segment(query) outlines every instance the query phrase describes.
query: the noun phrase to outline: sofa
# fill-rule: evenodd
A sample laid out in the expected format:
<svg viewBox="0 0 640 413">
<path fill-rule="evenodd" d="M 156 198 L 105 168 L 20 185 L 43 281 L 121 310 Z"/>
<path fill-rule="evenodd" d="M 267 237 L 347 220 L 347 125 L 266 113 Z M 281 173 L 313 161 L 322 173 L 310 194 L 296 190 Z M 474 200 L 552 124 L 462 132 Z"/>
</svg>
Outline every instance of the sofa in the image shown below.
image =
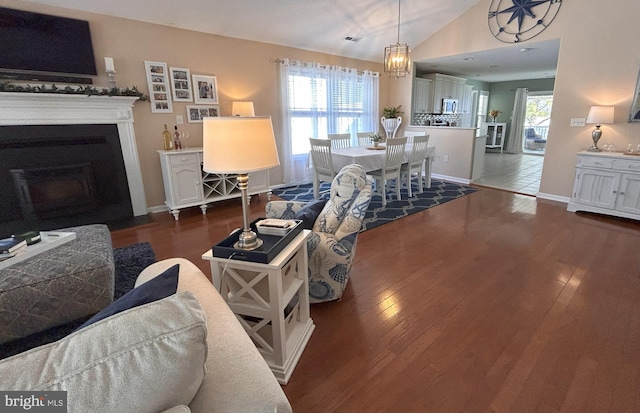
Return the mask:
<svg viewBox="0 0 640 413">
<path fill-rule="evenodd" d="M 266 363 L 226 303 L 204 274 L 190 261 L 178 257 L 155 263 L 143 270 L 136 282 L 134 292 L 141 291 L 172 270 L 177 273 L 177 291 L 162 299 L 128 309 L 95 322 L 56 342 L 39 347 L 0 361 L 0 388 L 4 391 L 67 391 L 68 412 L 234 412 L 292 412 L 291 407 L 283 391 Z"/>
</svg>

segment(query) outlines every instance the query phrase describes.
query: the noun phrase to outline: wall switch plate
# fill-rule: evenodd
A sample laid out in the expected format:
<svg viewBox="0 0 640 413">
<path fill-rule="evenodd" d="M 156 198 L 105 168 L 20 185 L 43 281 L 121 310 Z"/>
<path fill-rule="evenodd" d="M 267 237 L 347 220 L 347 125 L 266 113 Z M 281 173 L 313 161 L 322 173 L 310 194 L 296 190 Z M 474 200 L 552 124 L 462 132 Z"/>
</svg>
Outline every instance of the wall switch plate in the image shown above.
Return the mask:
<svg viewBox="0 0 640 413">
<path fill-rule="evenodd" d="M 586 118 L 571 118 L 570 126 L 573 127 L 587 126 L 586 125 Z"/>
<path fill-rule="evenodd" d="M 449 156 L 448 155 L 444 155 L 443 157 L 443 161 L 446 162 L 450 161 L 449 160 Z"/>
<path fill-rule="evenodd" d="M 181 125 L 184 123 L 184 119 L 182 115 L 177 115 L 176 118 L 176 124 Z"/>
</svg>

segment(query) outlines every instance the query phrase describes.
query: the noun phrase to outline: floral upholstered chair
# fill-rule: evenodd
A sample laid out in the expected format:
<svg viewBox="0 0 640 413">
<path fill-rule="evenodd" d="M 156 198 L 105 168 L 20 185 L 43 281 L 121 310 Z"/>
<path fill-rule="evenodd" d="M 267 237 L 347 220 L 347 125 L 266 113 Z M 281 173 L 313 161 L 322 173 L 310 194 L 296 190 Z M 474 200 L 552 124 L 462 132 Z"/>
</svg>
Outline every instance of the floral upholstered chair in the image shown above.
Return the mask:
<svg viewBox="0 0 640 413">
<path fill-rule="evenodd" d="M 308 275 L 309 279 L 310 302 L 315 303 L 340 299 L 347 284 L 356 248 L 357 238 L 367 209 L 371 200 L 371 183 L 361 165 L 352 164 L 344 167 L 332 181 L 330 197 L 319 214 L 312 227 L 312 233 L 307 242 L 309 261 Z M 294 219 L 304 212 L 306 203 L 293 201 L 270 201 L 265 208 L 267 218 Z"/>
</svg>

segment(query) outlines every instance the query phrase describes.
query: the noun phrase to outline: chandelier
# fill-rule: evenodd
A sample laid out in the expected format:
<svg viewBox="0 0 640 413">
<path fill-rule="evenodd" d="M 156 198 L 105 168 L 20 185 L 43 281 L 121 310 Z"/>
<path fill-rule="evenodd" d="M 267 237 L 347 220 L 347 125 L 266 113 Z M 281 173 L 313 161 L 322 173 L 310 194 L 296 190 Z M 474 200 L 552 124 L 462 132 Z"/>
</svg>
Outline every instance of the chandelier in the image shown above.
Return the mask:
<svg viewBox="0 0 640 413">
<path fill-rule="evenodd" d="M 411 68 L 410 48 L 409 48 L 408 44 L 400 44 L 400 0 L 398 0 L 398 31 L 397 42 L 395 45 L 391 45 L 385 48 L 384 59 L 384 70 L 389 76 L 393 76 L 397 78 L 404 77 L 410 72 Z"/>
</svg>

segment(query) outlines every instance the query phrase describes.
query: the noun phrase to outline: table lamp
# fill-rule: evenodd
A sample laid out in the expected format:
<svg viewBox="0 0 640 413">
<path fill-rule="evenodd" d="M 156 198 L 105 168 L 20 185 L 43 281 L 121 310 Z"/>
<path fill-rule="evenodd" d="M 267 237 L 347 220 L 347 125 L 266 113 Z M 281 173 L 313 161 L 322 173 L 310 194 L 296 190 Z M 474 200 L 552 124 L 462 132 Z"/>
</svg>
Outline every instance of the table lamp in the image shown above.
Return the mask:
<svg viewBox="0 0 640 413">
<path fill-rule="evenodd" d="M 614 120 L 614 106 L 591 106 L 586 121 L 589 124 L 596 124 L 596 128 L 592 132 L 593 146 L 587 149 L 587 151 L 594 152 L 601 152 L 601 149 L 596 146 L 603 132 L 600 130 L 601 124 L 612 124 Z"/>
<path fill-rule="evenodd" d="M 251 250 L 259 248 L 263 243 L 250 228 L 248 218 L 248 201 L 247 192 L 249 173 L 271 168 L 279 165 L 279 161 L 272 123 L 270 117 L 245 117 L 233 116 L 231 117 L 204 117 L 203 122 L 203 170 L 208 173 L 225 174 L 237 174 L 238 187 L 241 192 L 243 216 L 243 230 L 233 248 Z"/>
<path fill-rule="evenodd" d="M 232 116 L 243 116 L 254 117 L 255 115 L 254 107 L 253 102 L 249 101 L 234 101 L 232 104 Z"/>
</svg>

